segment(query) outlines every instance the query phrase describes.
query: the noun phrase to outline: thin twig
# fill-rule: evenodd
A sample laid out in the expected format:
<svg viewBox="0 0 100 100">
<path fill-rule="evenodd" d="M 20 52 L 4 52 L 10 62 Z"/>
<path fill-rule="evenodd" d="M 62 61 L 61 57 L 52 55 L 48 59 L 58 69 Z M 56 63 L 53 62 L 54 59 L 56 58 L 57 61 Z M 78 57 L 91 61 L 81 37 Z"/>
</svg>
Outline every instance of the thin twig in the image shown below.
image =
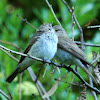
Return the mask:
<svg viewBox="0 0 100 100">
<path fill-rule="evenodd" d="M 28 71 L 32 79 L 35 82 L 36 81 L 35 85 L 36 84 L 37 87 L 40 94 L 41 95 L 41 98 L 46 93 L 45 89 L 43 87 L 40 81 L 37 79 L 36 75 L 33 72 L 31 68 L 31 67 L 28 67 Z M 42 100 L 50 100 L 49 96 L 49 97 Z M 41 92 L 40 88 L 42 89 L 42 92 Z M 36 81 L 36 79 L 38 80 Z M 42 92 L 43 92 L 43 93 Z"/>
<path fill-rule="evenodd" d="M 24 19 L 20 16 L 17 14 L 17 17 L 21 19 L 21 20 L 25 22 L 29 25 L 34 29 L 37 30 L 37 28 L 28 22 L 26 18 Z"/>
<path fill-rule="evenodd" d="M 97 26 L 89 26 L 86 28 L 100 28 L 100 25 L 95 25 Z"/>
<path fill-rule="evenodd" d="M 12 96 L 6 83 L 5 82 L 5 86 L 9 95 L 10 100 L 12 100 Z M 4 66 L 4 74 L 6 78 L 5 68 Z M 4 51 L 7 52 L 1 48 L 0 49 L 0 50 Z"/>
<path fill-rule="evenodd" d="M 66 81 L 62 81 L 61 79 L 56 79 L 55 77 L 55 80 L 65 83 L 68 83 L 70 85 L 82 87 L 84 86 L 84 84 L 78 83 L 79 82 L 75 83 Z"/>
<path fill-rule="evenodd" d="M 22 76 L 23 73 L 20 74 L 19 85 L 19 100 L 22 100 L 22 89 L 21 88 Z"/>
<path fill-rule="evenodd" d="M 47 71 L 47 67 L 46 65 L 42 78 L 46 77 L 45 76 Z"/>
<path fill-rule="evenodd" d="M 89 46 L 96 47 L 100 47 L 100 45 L 96 44 L 86 43 L 84 43 L 85 46 Z M 77 41 L 73 41 L 77 44 L 81 44 L 81 42 Z"/>
<path fill-rule="evenodd" d="M 60 26 L 62 26 L 60 22 L 57 18 L 52 7 L 52 5 L 49 5 L 51 4 L 47 1 L 49 0 L 45 0 L 45 1 L 50 9 L 55 19 Z"/>
<path fill-rule="evenodd" d="M 74 26 L 75 24 L 73 16 L 74 12 L 74 5 L 72 8 L 72 40 L 74 43 Z M 75 75 L 76 74 L 73 74 L 72 83 L 74 81 Z"/>
<path fill-rule="evenodd" d="M 94 98 L 94 100 L 98 100 L 96 93 L 97 92 L 91 91 L 92 94 Z M 91 77 L 89 77 L 89 82 L 92 87 L 93 87 L 93 83 Z"/>
<path fill-rule="evenodd" d="M 0 89 L 0 93 L 6 98 L 9 100 L 13 100 L 9 97 Z"/>
<path fill-rule="evenodd" d="M 21 51 L 20 47 L 17 46 L 7 41 L 0 40 L 0 43 L 3 43 L 14 47 L 20 51 Z"/>
<path fill-rule="evenodd" d="M 3 49 L 1 47 L 0 50 L 1 50 L 14 60 L 18 62 L 20 60 L 17 59 L 12 55 Z"/>
<path fill-rule="evenodd" d="M 73 14 L 73 19 L 74 17 L 75 22 L 78 27 L 81 34 L 81 49 L 84 50 L 84 40 L 83 35 L 83 31 L 78 21 L 77 20 L 76 16 Z M 72 9 L 70 8 L 65 0 L 62 0 L 62 1 L 66 6 L 69 12 L 72 14 Z"/>
<path fill-rule="evenodd" d="M 75 23 L 73 19 L 74 9 L 74 7 L 72 7 L 72 39 L 74 42 L 74 25 Z"/>
<path fill-rule="evenodd" d="M 32 55 L 29 55 L 18 52 L 11 50 L 1 45 L 0 44 L 0 48 L 1 48 L 8 51 L 8 52 L 12 53 L 23 56 L 28 57 L 32 59 L 37 59 L 35 60 L 39 61 L 43 62 L 43 60 L 39 58 L 31 56 Z"/>
<path fill-rule="evenodd" d="M 97 88 L 93 87 L 84 80 L 77 72 L 70 67 L 65 67 L 67 66 L 63 67 L 70 71 L 74 73 L 82 82 L 83 84 L 92 90 L 99 94 L 100 94 L 100 92 Z"/>
<path fill-rule="evenodd" d="M 96 92 L 91 90 L 91 92 L 94 98 L 94 100 L 98 100 L 96 93 Z M 89 75 L 89 82 L 92 87 L 93 87 L 93 82 L 91 77 Z M 89 69 L 90 71 L 89 66 L 86 66 L 88 67 L 88 71 Z M 93 61 L 92 62 L 93 64 Z"/>
<path fill-rule="evenodd" d="M 93 60 L 91 64 L 94 64 L 99 58 L 100 60 L 100 55 L 96 57 L 97 58 Z"/>
<path fill-rule="evenodd" d="M 28 57 L 35 60 L 46 63 L 51 64 L 57 66 L 61 68 L 65 68 L 65 69 L 74 73 L 83 83 L 84 85 L 85 83 L 85 87 L 86 86 L 97 93 L 100 94 L 100 92 L 97 88 L 93 87 L 84 80 L 79 74 L 70 67 L 67 67 L 67 66 L 55 63 L 54 63 L 51 61 L 45 61 L 41 59 L 36 57 L 30 56 L 29 55 L 18 52 L 11 50 L 1 45 L 0 44 L 0 48 L 4 49 L 12 53 L 13 53 L 23 56 Z"/>
<path fill-rule="evenodd" d="M 96 92 L 91 90 L 91 92 L 94 98 L 94 100 L 98 100 L 96 93 Z M 92 87 L 93 87 L 93 82 L 91 77 L 89 77 L 89 82 Z M 98 57 L 96 58 L 92 61 L 92 64 L 96 62 Z M 89 67 L 88 65 L 88 69 L 89 71 Z"/>
</svg>

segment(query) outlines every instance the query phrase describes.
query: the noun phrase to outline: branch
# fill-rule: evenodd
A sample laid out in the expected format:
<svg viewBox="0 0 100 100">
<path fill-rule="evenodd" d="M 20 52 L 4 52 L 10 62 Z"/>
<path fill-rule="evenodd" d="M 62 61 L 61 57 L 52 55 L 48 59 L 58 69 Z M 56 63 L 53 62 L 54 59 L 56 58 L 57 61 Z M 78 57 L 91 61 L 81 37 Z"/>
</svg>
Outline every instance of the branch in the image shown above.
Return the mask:
<svg viewBox="0 0 100 100">
<path fill-rule="evenodd" d="M 60 26 L 62 26 L 58 19 L 57 18 L 52 7 L 52 5 L 49 5 L 51 4 L 47 1 L 49 0 L 45 0 L 45 1 L 50 9 L 55 19 Z"/>
<path fill-rule="evenodd" d="M 96 93 L 96 92 L 91 90 L 91 92 L 94 98 L 94 100 L 98 100 Z M 91 77 L 89 75 L 89 82 L 92 87 L 93 87 L 93 82 Z M 94 61 L 93 59 L 92 64 L 97 61 L 97 57 L 95 60 L 93 56 Z M 89 66 L 86 66 L 88 67 L 88 71 L 89 69 L 90 71 Z"/>
<path fill-rule="evenodd" d="M 9 100 L 13 100 L 9 97 L 0 89 L 0 93 L 6 98 Z"/>
<path fill-rule="evenodd" d="M 79 22 L 78 22 L 76 17 L 73 12 L 73 17 L 77 26 L 78 26 L 79 30 L 81 34 L 81 49 L 84 50 L 84 40 L 83 35 L 83 31 L 80 25 L 79 26 Z M 70 8 L 65 0 L 62 0 L 62 1 L 66 6 L 69 12 L 72 14 L 72 9 Z"/>
<path fill-rule="evenodd" d="M 73 19 L 74 9 L 74 7 L 72 7 L 72 39 L 74 42 L 74 25 L 75 23 Z"/>
<path fill-rule="evenodd" d="M 40 93 L 41 97 L 47 92 L 45 90 L 43 87 L 40 81 L 37 79 L 36 75 L 33 72 L 32 70 L 31 67 L 28 67 L 28 71 L 33 81 L 36 82 L 35 84 L 36 84 L 37 88 L 39 90 L 39 93 Z M 42 100 L 50 100 L 49 96 L 48 98 Z M 42 89 L 42 92 L 41 91 L 40 88 Z M 37 80 L 37 81 L 36 80 Z M 43 93 L 42 92 L 43 92 Z"/>
<path fill-rule="evenodd" d="M 92 94 L 94 98 L 94 100 L 98 100 L 96 93 L 97 92 L 91 91 Z M 89 82 L 92 87 L 93 87 L 93 83 L 91 77 L 89 77 Z"/>
<path fill-rule="evenodd" d="M 23 73 L 22 72 L 19 76 L 19 86 L 18 90 L 19 96 L 19 100 L 22 100 L 22 90 L 21 86 L 22 78 Z"/>
<path fill-rule="evenodd" d="M 95 91 L 91 91 L 94 98 L 94 100 L 98 100 L 97 96 Z M 100 55 L 96 57 L 97 58 L 93 60 L 92 63 L 92 64 L 96 62 L 100 57 Z M 91 77 L 89 77 L 89 81 L 91 86 L 93 86 L 93 83 Z M 89 68 L 88 67 L 88 69 L 89 69 Z"/>
<path fill-rule="evenodd" d="M 65 66 L 64 68 L 72 72 L 81 80 L 83 84 L 92 90 L 99 94 L 100 94 L 100 92 L 97 88 L 93 87 L 84 80 L 78 73 L 79 72 L 74 71 L 71 67 L 67 67 Z"/>
<path fill-rule="evenodd" d="M 100 47 L 100 45 L 96 44 L 86 43 L 83 44 L 86 46 L 91 46 L 96 47 Z M 81 42 L 77 41 L 73 41 L 77 44 L 81 44 Z"/>
<path fill-rule="evenodd" d="M 97 88 L 93 87 L 86 82 L 79 74 L 70 67 L 67 67 L 67 66 L 55 63 L 54 63 L 51 61 L 45 61 L 41 59 L 36 57 L 30 56 L 29 55 L 18 52 L 11 50 L 1 45 L 0 44 L 0 48 L 1 48 L 8 51 L 9 52 L 17 54 L 23 56 L 28 57 L 35 60 L 46 63 L 51 64 L 57 66 L 61 68 L 65 68 L 67 70 L 72 72 L 81 80 L 84 85 L 85 83 L 85 87 L 86 86 L 97 93 L 100 94 L 100 92 Z"/>
<path fill-rule="evenodd" d="M 11 43 L 6 41 L 0 40 L 0 43 L 2 43 L 13 46 L 14 47 L 20 51 L 21 51 L 20 47 L 17 46 Z"/>
<path fill-rule="evenodd" d="M 43 60 L 39 58 L 31 56 L 32 55 L 29 55 L 18 52 L 11 50 L 1 45 L 0 44 L 0 48 L 1 48 L 8 51 L 8 52 L 12 53 L 23 56 L 28 57 L 32 59 L 36 59 L 35 60 L 43 62 Z"/>
<path fill-rule="evenodd" d="M 24 19 L 20 16 L 17 14 L 17 17 L 21 19 L 21 20 L 25 22 L 29 25 L 34 29 L 37 30 L 37 28 L 28 22 L 26 18 Z"/>
<path fill-rule="evenodd" d="M 89 26 L 86 28 L 100 28 L 100 25 L 95 25 L 97 26 Z"/>
<path fill-rule="evenodd" d="M 93 60 L 91 64 L 94 64 L 100 57 L 100 55 L 98 56 Z"/>
</svg>

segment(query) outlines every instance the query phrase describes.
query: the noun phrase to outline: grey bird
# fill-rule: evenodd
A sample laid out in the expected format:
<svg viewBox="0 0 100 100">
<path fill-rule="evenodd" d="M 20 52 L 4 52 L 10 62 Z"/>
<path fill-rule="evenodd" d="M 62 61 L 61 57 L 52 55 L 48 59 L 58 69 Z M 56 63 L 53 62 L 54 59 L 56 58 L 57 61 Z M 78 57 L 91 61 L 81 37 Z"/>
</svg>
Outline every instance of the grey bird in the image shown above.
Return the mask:
<svg viewBox="0 0 100 100">
<path fill-rule="evenodd" d="M 26 54 L 40 58 L 44 60 L 48 60 L 47 61 L 51 60 L 54 56 L 57 50 L 58 37 L 57 36 L 54 29 L 53 30 L 52 24 L 45 23 L 41 25 L 37 30 L 35 34 L 31 39 L 27 47 L 24 52 Z M 32 59 L 27 57 L 21 56 L 21 58 L 18 64 L 16 69 L 15 70 L 6 80 L 6 81 L 10 83 L 11 82 L 12 82 L 15 77 L 20 73 L 24 71 L 26 69 L 31 65 L 33 64 L 35 60 Z"/>
<path fill-rule="evenodd" d="M 58 45 L 57 52 L 55 56 L 57 60 L 58 60 L 64 64 L 72 65 L 76 65 L 83 69 L 86 73 L 94 79 L 95 82 L 95 80 L 93 76 L 89 70 L 88 70 L 86 66 L 91 65 L 87 60 L 85 55 L 83 51 L 76 45 L 78 44 L 75 44 L 72 40 L 68 38 L 66 33 L 64 29 L 60 26 L 59 25 L 55 25 L 54 28 L 58 37 Z"/>
</svg>

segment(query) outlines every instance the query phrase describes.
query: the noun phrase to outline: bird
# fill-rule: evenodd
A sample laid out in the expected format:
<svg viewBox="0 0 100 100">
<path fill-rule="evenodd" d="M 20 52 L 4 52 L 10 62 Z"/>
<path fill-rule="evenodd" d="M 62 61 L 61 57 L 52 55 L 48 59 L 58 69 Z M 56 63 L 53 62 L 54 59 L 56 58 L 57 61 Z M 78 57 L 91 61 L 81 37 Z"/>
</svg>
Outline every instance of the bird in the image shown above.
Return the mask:
<svg viewBox="0 0 100 100">
<path fill-rule="evenodd" d="M 36 31 L 34 35 L 32 37 L 29 43 L 24 52 L 24 54 L 26 54 L 36 57 L 43 59 L 44 61 L 47 60 L 45 61 L 50 61 L 54 56 L 57 50 L 58 38 L 58 37 L 55 32 L 54 28 L 53 28 L 51 23 L 45 23 L 41 25 L 40 26 Z M 6 81 L 9 83 L 11 83 L 18 74 L 22 72 L 30 66 L 36 61 L 28 57 L 22 56 L 21 57 L 18 63 L 17 67 L 12 73 L 12 74 L 7 77 Z M 24 43 L 23 44 L 24 46 Z"/>
<path fill-rule="evenodd" d="M 63 64 L 74 65 L 76 65 L 83 69 L 95 82 L 95 80 L 93 76 L 90 71 L 89 71 L 87 66 L 90 65 L 92 66 L 87 60 L 85 55 L 83 51 L 79 48 L 77 44 L 75 43 L 70 39 L 68 37 L 65 30 L 63 30 L 65 29 L 61 27 L 63 26 L 56 25 L 52 27 L 54 28 L 56 33 L 58 37 L 58 46 L 57 51 L 55 55 L 55 58 Z"/>
</svg>

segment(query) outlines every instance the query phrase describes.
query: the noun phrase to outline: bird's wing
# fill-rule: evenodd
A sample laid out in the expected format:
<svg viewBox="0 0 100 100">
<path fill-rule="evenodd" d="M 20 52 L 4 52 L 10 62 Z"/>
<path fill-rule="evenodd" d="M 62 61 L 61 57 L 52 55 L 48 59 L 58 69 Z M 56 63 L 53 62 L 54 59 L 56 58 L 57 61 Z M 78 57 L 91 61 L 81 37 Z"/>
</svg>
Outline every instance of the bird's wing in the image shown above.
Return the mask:
<svg viewBox="0 0 100 100">
<path fill-rule="evenodd" d="M 26 54 L 28 53 L 32 46 L 37 40 L 39 37 L 39 36 L 43 34 L 43 32 L 39 31 L 37 31 L 32 37 L 27 47 L 23 53 Z M 21 56 L 21 57 L 18 64 L 22 62 L 25 58 L 25 56 Z"/>
<path fill-rule="evenodd" d="M 88 64 L 89 64 L 86 59 L 84 52 L 70 39 L 66 37 L 59 37 L 59 40 L 58 47 L 70 53 L 84 62 Z M 63 39 L 62 40 L 62 38 L 63 38 Z"/>
</svg>

